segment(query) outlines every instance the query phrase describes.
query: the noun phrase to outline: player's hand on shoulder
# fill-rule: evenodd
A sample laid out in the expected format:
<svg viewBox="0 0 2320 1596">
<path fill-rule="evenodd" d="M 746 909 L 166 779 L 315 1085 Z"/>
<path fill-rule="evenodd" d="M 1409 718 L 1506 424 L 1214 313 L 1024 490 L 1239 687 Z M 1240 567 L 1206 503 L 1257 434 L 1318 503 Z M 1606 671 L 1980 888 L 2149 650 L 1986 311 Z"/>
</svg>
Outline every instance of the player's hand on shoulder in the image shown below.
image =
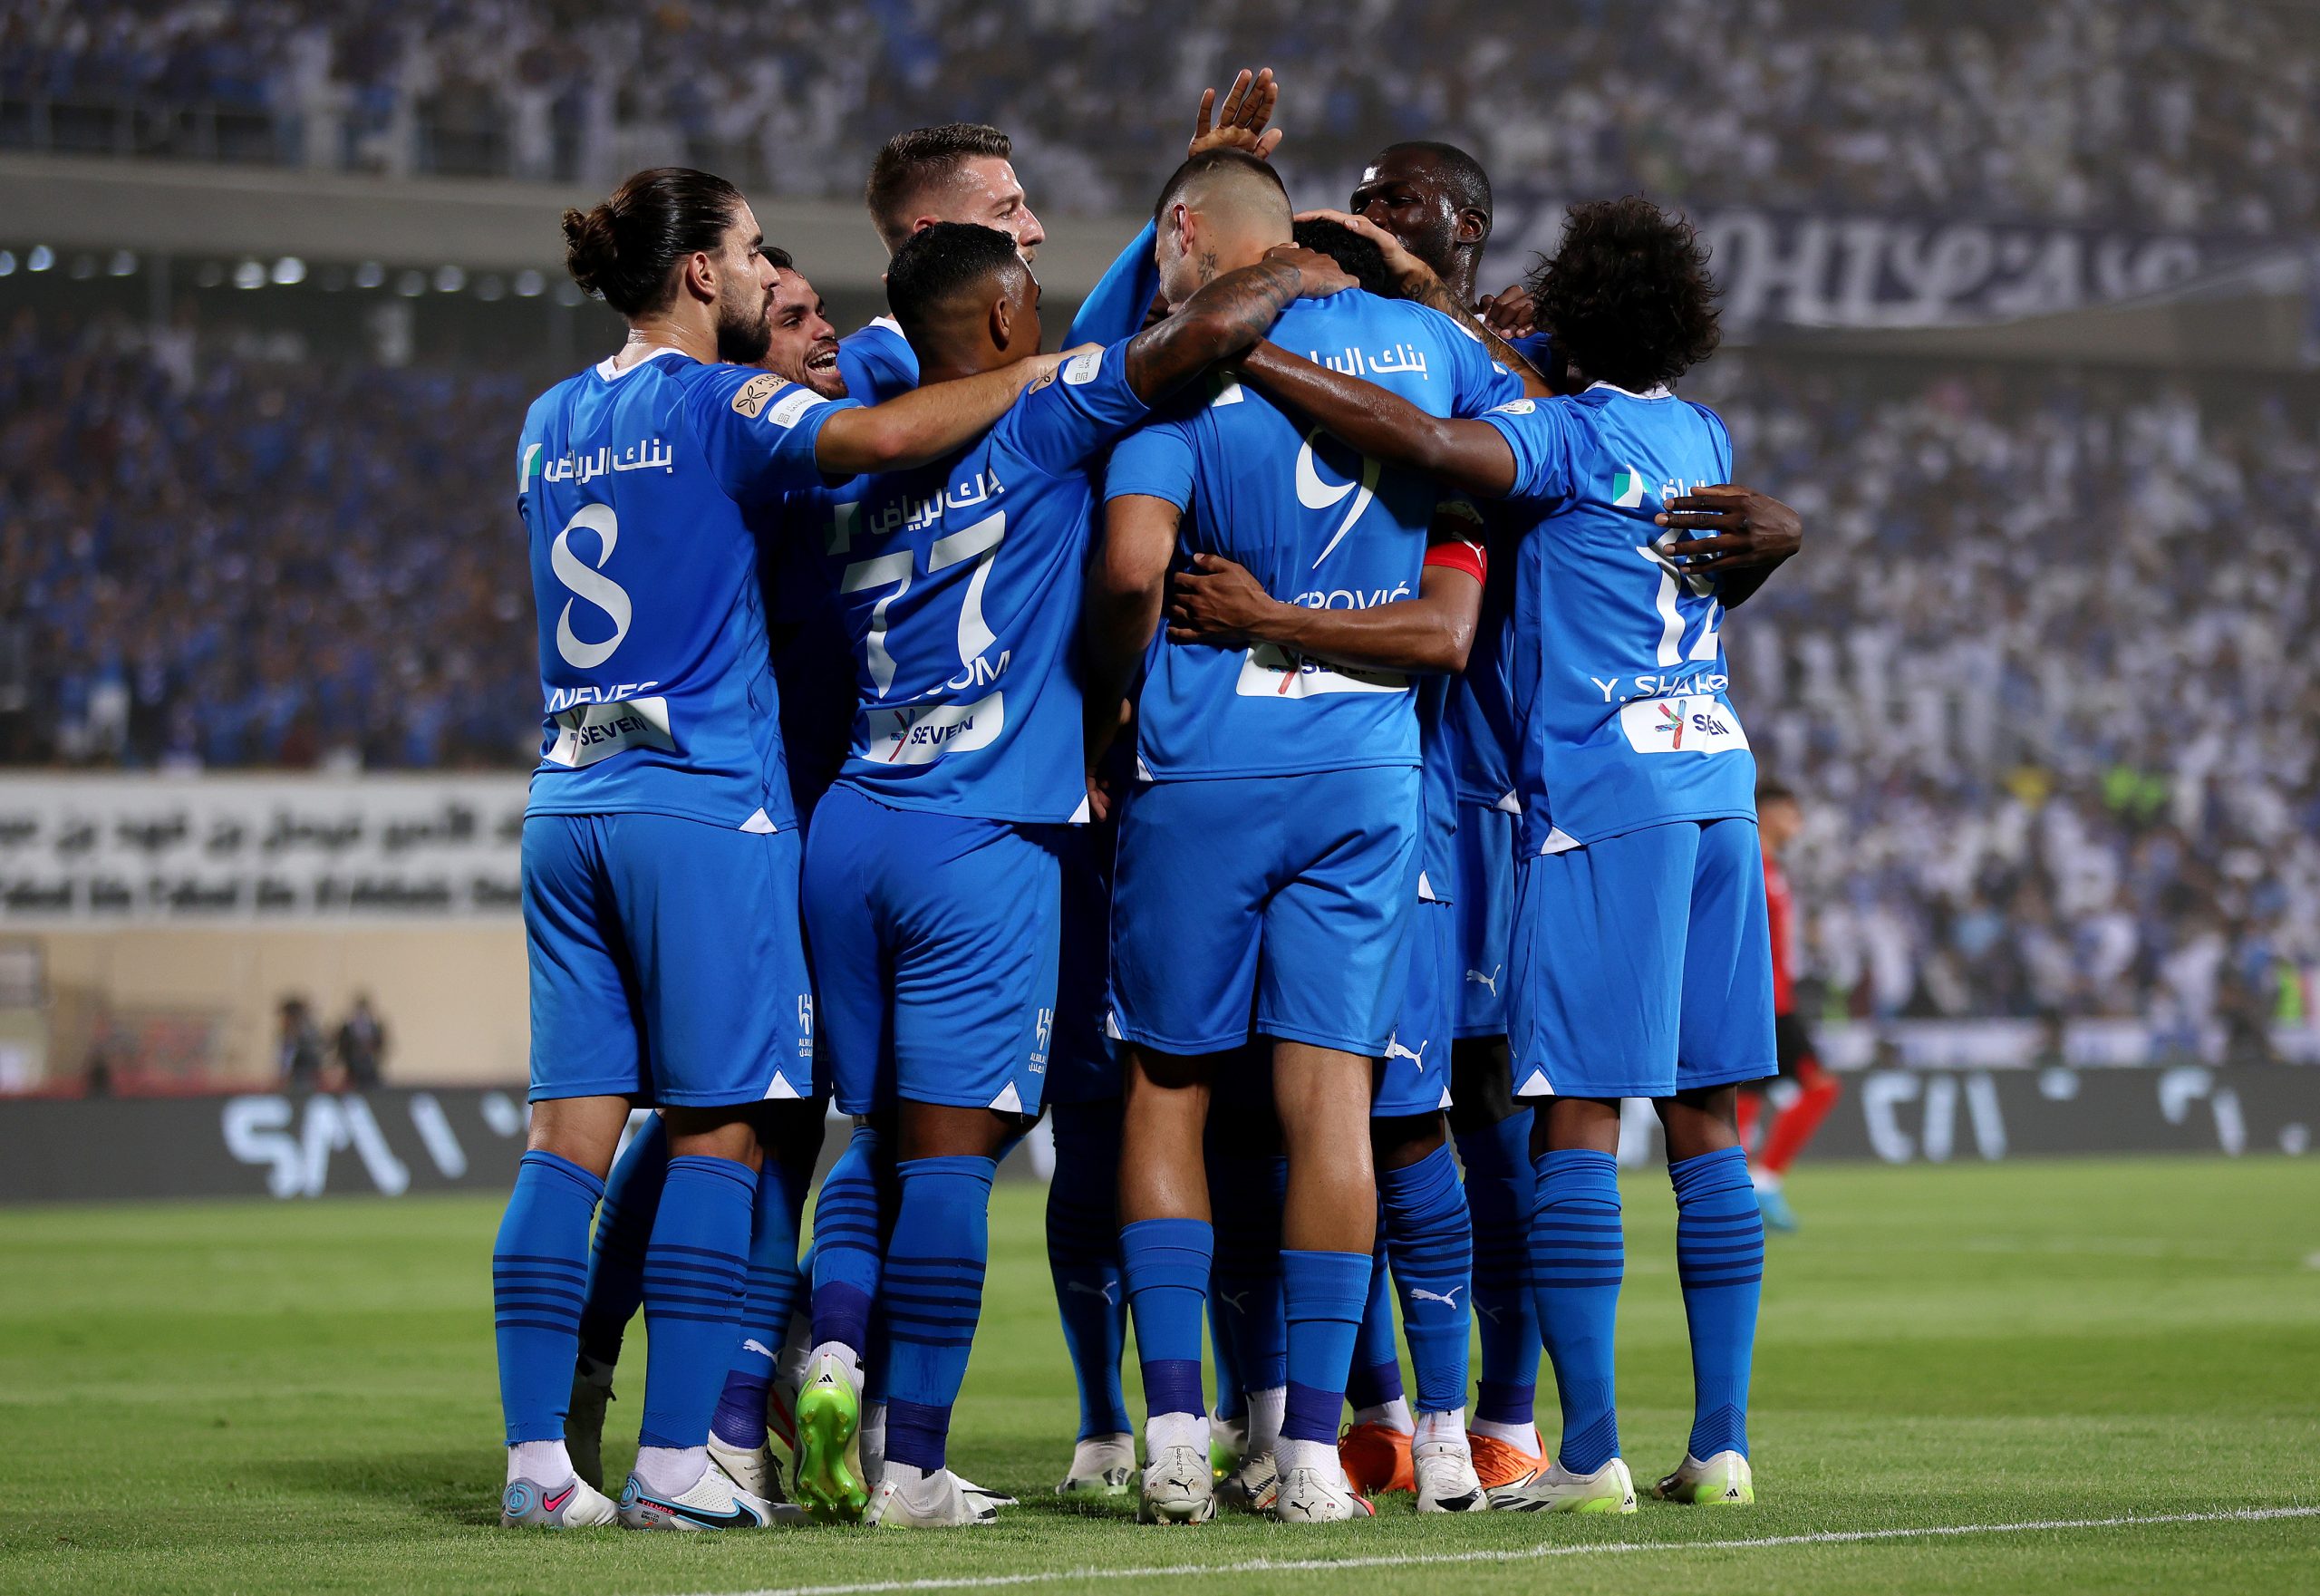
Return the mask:
<svg viewBox="0 0 2320 1596">
<path fill-rule="evenodd" d="M 1793 508 L 1768 495 L 1744 486 L 1724 484 L 1702 487 L 1690 493 L 1670 498 L 1654 521 L 1670 534 L 1659 541 L 1663 552 L 1679 560 L 1686 576 L 1706 578 L 1730 571 L 1776 566 L 1800 551 L 1803 533 L 1801 519 Z"/>
<path fill-rule="evenodd" d="M 1171 582 L 1168 637 L 1173 643 L 1206 643 L 1221 647 L 1239 647 L 1257 640 L 1256 634 L 1279 604 L 1245 567 L 1223 556 L 1205 552 L 1195 555 L 1192 570 L 1177 572 Z"/>
<path fill-rule="evenodd" d="M 1343 270 L 1333 258 L 1324 254 L 1292 244 L 1276 245 L 1266 251 L 1266 259 L 1290 265 L 1300 272 L 1300 297 L 1317 297 L 1333 295 L 1358 286 L 1358 279 Z"/>
<path fill-rule="evenodd" d="M 1217 106 L 1217 92 L 1213 87 L 1204 91 L 1187 159 L 1218 149 L 1238 150 L 1262 160 L 1268 159 L 1281 140 L 1282 131 L 1267 128 L 1280 92 L 1271 68 L 1240 72 L 1226 94 L 1221 110 Z"/>
<path fill-rule="evenodd" d="M 1536 313 L 1534 302 L 1526 287 L 1518 284 L 1482 299 L 1475 308 L 1487 328 L 1500 337 L 1509 341 L 1528 336 L 1536 331 Z"/>
</svg>

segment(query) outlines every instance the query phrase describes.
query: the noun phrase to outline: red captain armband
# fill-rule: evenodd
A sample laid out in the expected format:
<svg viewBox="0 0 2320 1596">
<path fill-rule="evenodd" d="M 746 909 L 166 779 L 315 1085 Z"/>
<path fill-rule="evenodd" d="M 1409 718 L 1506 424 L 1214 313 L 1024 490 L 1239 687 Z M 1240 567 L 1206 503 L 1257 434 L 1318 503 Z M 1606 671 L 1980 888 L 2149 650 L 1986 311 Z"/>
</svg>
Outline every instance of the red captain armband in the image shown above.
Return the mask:
<svg viewBox="0 0 2320 1596">
<path fill-rule="evenodd" d="M 1486 584 L 1486 554 L 1482 544 L 1455 535 L 1430 544 L 1424 559 L 1424 566 L 1446 567 L 1469 574 L 1478 584 Z"/>
</svg>

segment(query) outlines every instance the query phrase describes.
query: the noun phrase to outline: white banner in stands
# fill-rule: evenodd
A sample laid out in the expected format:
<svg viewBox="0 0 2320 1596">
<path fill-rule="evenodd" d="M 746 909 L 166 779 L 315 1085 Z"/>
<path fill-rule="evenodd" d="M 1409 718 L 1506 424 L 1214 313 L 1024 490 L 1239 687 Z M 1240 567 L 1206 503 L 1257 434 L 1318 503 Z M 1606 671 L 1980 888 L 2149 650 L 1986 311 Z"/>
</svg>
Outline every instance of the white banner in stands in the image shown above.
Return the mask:
<svg viewBox="0 0 2320 1596">
<path fill-rule="evenodd" d="M 311 919 L 514 916 L 520 913 L 519 848 L 527 779 L 525 776 L 15 776 L 0 780 L 0 926 L 292 922 Z"/>
</svg>

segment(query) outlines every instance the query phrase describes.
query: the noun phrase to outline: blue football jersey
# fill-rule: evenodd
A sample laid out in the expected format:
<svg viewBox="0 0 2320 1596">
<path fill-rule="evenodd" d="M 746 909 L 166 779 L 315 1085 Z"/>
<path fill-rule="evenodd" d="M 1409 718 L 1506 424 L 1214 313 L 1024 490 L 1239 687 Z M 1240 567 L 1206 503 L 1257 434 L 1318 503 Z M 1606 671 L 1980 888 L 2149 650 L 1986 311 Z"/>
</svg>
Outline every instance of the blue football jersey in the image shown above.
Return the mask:
<svg viewBox="0 0 2320 1596">
<path fill-rule="evenodd" d="M 1483 539 L 1487 554 L 1486 580 L 1466 666 L 1452 685 L 1446 717 L 1457 759 L 1456 788 L 1459 803 L 1513 807 L 1513 750 L 1519 740 L 1511 697 L 1506 642 L 1513 614 L 1521 533 L 1529 525 L 1522 509 L 1494 502 L 1482 504 Z"/>
<path fill-rule="evenodd" d="M 1030 823 L 1068 821 L 1084 801 L 1078 626 L 1095 494 L 1086 462 L 1148 414 L 1126 382 L 1125 343 L 1078 356 L 1021 396 L 982 439 L 946 459 L 914 470 L 857 478 L 838 491 L 805 495 L 798 508 L 815 517 L 856 663 L 858 699 L 850 751 L 838 780 L 889 806 Z"/>
<path fill-rule="evenodd" d="M 541 757 L 531 785 L 528 815 L 656 812 L 763 831 L 792 824 L 754 538 L 743 510 L 821 481 L 814 449 L 821 427 L 841 407 L 770 374 L 730 365 L 705 365 L 666 349 L 618 371 L 609 360 L 553 387 L 531 405 L 518 444 L 518 507 L 527 531 L 545 705 Z"/>
<path fill-rule="evenodd" d="M 1517 461 L 1512 497 L 1534 517 L 1518 554 L 1514 621 L 1507 643 L 1515 721 L 1522 736 L 1516 774 L 1526 853 L 1552 852 L 1654 824 L 1754 815 L 1755 759 L 1731 701 L 1720 627 L 1723 613 L 1711 582 L 1685 576 L 1661 555 L 1654 518 L 1668 498 L 1731 479 L 1731 442 L 1719 417 L 1660 388 L 1641 395 L 1599 382 L 1576 397 L 1513 402 L 1484 419 L 1506 437 Z"/>
<path fill-rule="evenodd" d="M 1365 607 L 1416 595 L 1433 514 L 1444 494 L 1429 479 L 1384 469 L 1238 382 L 1213 382 L 1178 400 L 1115 450 L 1107 476 L 1106 497 L 1153 496 L 1182 508 L 1179 558 L 1211 551 L 1242 564 L 1276 599 L 1317 607 Z M 1155 779 L 1279 774 L 1421 762 L 1411 676 L 1328 665 L 1268 645 L 1232 649 L 1155 641 L 1138 702 L 1138 757 Z M 1427 306 L 1353 292 L 1291 303 L 1269 334 L 1278 346 L 1379 384 L 1435 415 L 1472 417 L 1521 395 L 1521 383 L 1457 323 Z"/>
<path fill-rule="evenodd" d="M 916 389 L 919 380 L 919 360 L 894 317 L 880 315 L 838 343 L 838 369 L 846 382 L 848 398 L 865 404 L 879 404 Z"/>
</svg>

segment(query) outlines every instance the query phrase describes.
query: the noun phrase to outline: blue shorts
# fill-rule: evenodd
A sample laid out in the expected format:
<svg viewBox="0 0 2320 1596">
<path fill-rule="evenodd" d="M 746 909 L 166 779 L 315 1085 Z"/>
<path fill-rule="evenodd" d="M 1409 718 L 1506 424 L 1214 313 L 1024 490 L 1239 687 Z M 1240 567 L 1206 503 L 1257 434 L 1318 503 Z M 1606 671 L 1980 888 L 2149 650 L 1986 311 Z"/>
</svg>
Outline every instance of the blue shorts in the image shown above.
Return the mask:
<svg viewBox="0 0 2320 1596">
<path fill-rule="evenodd" d="M 1462 803 L 1457 807 L 1456 857 L 1457 977 L 1455 1036 L 1500 1038 L 1507 1033 L 1504 979 L 1513 910 L 1516 836 L 1520 816 L 1490 805 Z"/>
<path fill-rule="evenodd" d="M 1054 1017 L 1060 907 L 1057 827 L 890 808 L 840 782 L 820 799 L 805 850 L 806 921 L 835 1101 L 842 1113 L 868 1114 L 901 1099 L 1036 1116 L 1039 1109 Z"/>
<path fill-rule="evenodd" d="M 1769 926 L 1757 826 L 1752 818 L 1657 825 L 1520 863 L 1510 959 L 1509 1022 L 1515 1097 L 1665 1098 L 1685 1091 L 1757 1079 L 1776 1073 Z"/>
<path fill-rule="evenodd" d="M 660 1106 L 720 1106 L 814 1096 L 814 1008 L 799 923 L 799 839 L 795 829 L 757 834 L 655 813 L 620 813 L 593 816 L 536 816 L 524 821 L 521 857 L 530 983 L 531 1100 L 617 1095 Z"/>
<path fill-rule="evenodd" d="M 1375 1058 L 1383 1054 L 1401 998 L 1402 950 L 1415 903 L 1419 857 L 1419 772 L 1415 767 L 1372 767 L 1291 776 L 1174 780 L 1141 786 L 1131 794 L 1122 820 L 1113 917 L 1112 990 L 1118 1030 L 1125 1040 L 1172 1055 L 1223 1052 L 1259 1034 Z"/>
<path fill-rule="evenodd" d="M 1405 990 L 1373 1098 L 1372 1117 L 1397 1117 L 1429 1114 L 1451 1106 L 1450 1063 L 1456 998 L 1456 909 L 1454 904 L 1422 900 L 1416 904 L 1408 943 Z"/>
<path fill-rule="evenodd" d="M 1049 1104 L 1097 1102 L 1120 1098 L 1123 1090 L 1117 1044 L 1109 1029 L 1108 953 L 1113 866 L 1118 831 L 1115 824 L 1101 822 L 1065 828 L 1061 843 L 1061 943 L 1058 972 L 1055 1023 L 1044 1097 Z"/>
</svg>

